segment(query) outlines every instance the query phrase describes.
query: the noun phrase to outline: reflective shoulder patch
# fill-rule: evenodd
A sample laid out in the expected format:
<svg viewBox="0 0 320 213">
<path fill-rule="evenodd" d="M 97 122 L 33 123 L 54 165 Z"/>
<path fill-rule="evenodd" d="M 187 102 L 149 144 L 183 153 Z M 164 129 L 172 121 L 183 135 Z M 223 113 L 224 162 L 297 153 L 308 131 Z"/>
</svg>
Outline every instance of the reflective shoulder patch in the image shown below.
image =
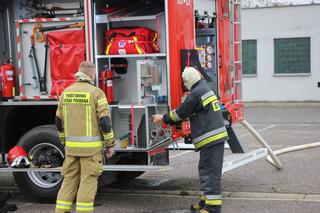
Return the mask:
<svg viewBox="0 0 320 213">
<path fill-rule="evenodd" d="M 213 91 L 209 91 L 207 92 L 203 95 L 201 97 L 202 101 L 203 101 L 210 97 L 215 95 Z"/>
<path fill-rule="evenodd" d="M 82 92 L 65 92 L 63 96 L 63 104 L 82 104 L 86 105 L 90 104 L 90 93 Z"/>
</svg>

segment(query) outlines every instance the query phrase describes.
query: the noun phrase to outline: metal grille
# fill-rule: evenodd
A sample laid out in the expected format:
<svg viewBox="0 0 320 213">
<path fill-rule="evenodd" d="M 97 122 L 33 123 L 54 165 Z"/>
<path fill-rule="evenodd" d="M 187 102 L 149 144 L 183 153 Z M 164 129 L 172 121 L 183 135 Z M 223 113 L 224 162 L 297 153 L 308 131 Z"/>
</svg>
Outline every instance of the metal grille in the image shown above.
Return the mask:
<svg viewBox="0 0 320 213">
<path fill-rule="evenodd" d="M 243 67 L 243 74 L 246 75 L 252 75 L 257 74 L 257 40 L 243 40 L 242 43 L 242 49 Z"/>
<path fill-rule="evenodd" d="M 295 73 L 293 74 L 300 73 L 310 73 L 310 37 L 306 37 L 302 38 L 288 38 L 274 39 L 274 46 L 275 62 L 274 73 L 278 74 Z"/>
</svg>

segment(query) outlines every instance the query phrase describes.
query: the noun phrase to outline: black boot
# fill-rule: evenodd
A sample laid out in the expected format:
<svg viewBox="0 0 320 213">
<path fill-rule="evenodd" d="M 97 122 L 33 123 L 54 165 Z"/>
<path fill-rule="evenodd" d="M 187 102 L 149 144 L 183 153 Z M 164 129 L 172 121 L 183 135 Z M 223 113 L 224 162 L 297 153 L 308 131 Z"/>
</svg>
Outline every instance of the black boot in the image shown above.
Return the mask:
<svg viewBox="0 0 320 213">
<path fill-rule="evenodd" d="M 3 206 L 4 207 L 6 203 L 10 198 L 10 197 L 9 193 L 0 193 L 0 208 L 1 210 Z"/>
<path fill-rule="evenodd" d="M 11 197 L 9 193 L 1 193 L 0 196 L 0 213 L 7 213 L 9 211 L 16 211 L 18 209 L 16 205 L 14 204 L 6 204 L 6 203 Z"/>
<path fill-rule="evenodd" d="M 199 211 L 201 212 L 199 213 L 221 213 L 221 206 L 215 206 L 205 205 L 203 209 Z"/>
<path fill-rule="evenodd" d="M 16 211 L 18 209 L 16 205 L 14 204 L 8 204 L 4 205 L 0 210 L 0 213 L 7 213 L 8 211 L 12 212 L 10 211 Z"/>
<path fill-rule="evenodd" d="M 221 206 L 215 206 L 214 208 L 214 212 L 217 213 L 221 213 Z"/>
<path fill-rule="evenodd" d="M 205 205 L 205 200 L 203 200 L 201 199 L 198 204 L 192 204 L 190 208 L 191 210 L 196 211 L 203 209 Z"/>
</svg>

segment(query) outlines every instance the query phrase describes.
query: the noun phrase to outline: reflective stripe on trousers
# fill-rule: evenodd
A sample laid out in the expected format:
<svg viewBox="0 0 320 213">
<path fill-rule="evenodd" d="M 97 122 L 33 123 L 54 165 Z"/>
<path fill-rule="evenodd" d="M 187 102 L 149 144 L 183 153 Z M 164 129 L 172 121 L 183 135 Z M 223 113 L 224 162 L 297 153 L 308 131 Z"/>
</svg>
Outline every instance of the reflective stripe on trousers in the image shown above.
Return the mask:
<svg viewBox="0 0 320 213">
<path fill-rule="evenodd" d="M 72 202 L 70 201 L 57 200 L 56 203 L 56 207 L 57 209 L 70 210 L 71 212 L 72 206 Z"/>
<path fill-rule="evenodd" d="M 88 203 L 84 202 L 77 202 L 76 206 L 76 210 L 79 211 L 93 211 L 94 209 L 94 203 L 92 202 Z"/>
<path fill-rule="evenodd" d="M 222 195 L 205 195 L 205 204 L 208 205 L 217 206 L 222 205 Z"/>
</svg>

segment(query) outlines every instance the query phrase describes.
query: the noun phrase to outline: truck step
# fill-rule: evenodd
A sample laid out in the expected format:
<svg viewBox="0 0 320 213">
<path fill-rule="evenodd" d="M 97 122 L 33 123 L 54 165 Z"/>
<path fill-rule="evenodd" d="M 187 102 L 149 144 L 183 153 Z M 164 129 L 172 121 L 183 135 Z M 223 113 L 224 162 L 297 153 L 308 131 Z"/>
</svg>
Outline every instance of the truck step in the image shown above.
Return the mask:
<svg viewBox="0 0 320 213">
<path fill-rule="evenodd" d="M 256 149 L 247 153 L 238 153 L 229 155 L 224 157 L 224 160 L 222 173 L 224 173 L 230 171 L 239 167 L 247 164 L 254 161 L 259 159 L 264 158 L 268 155 L 268 151 L 267 148 L 259 148 L 261 149 Z"/>
<path fill-rule="evenodd" d="M 167 150 L 182 150 L 180 151 L 185 150 L 195 150 L 194 145 L 192 144 L 185 144 L 182 140 L 181 142 L 173 143 L 170 144 L 167 148 Z M 230 149 L 230 147 L 228 143 L 225 143 L 225 149 Z"/>
<path fill-rule="evenodd" d="M 260 148 L 247 153 L 235 154 L 227 155 L 224 159 L 223 168 L 222 172 L 224 173 L 259 159 L 264 158 L 269 154 L 266 148 Z M 170 166 L 164 166 L 144 165 L 103 165 L 103 171 L 167 171 L 173 168 Z M 60 172 L 62 167 L 52 168 L 37 168 L 31 167 L 33 168 L 0 168 L 0 172 Z"/>
<path fill-rule="evenodd" d="M 104 165 L 103 167 L 103 171 L 167 171 L 172 169 L 172 167 L 168 166 L 161 166 L 143 165 Z M 59 172 L 61 171 L 61 167 L 56 167 L 58 168 L 0 168 L 0 172 Z"/>
</svg>

